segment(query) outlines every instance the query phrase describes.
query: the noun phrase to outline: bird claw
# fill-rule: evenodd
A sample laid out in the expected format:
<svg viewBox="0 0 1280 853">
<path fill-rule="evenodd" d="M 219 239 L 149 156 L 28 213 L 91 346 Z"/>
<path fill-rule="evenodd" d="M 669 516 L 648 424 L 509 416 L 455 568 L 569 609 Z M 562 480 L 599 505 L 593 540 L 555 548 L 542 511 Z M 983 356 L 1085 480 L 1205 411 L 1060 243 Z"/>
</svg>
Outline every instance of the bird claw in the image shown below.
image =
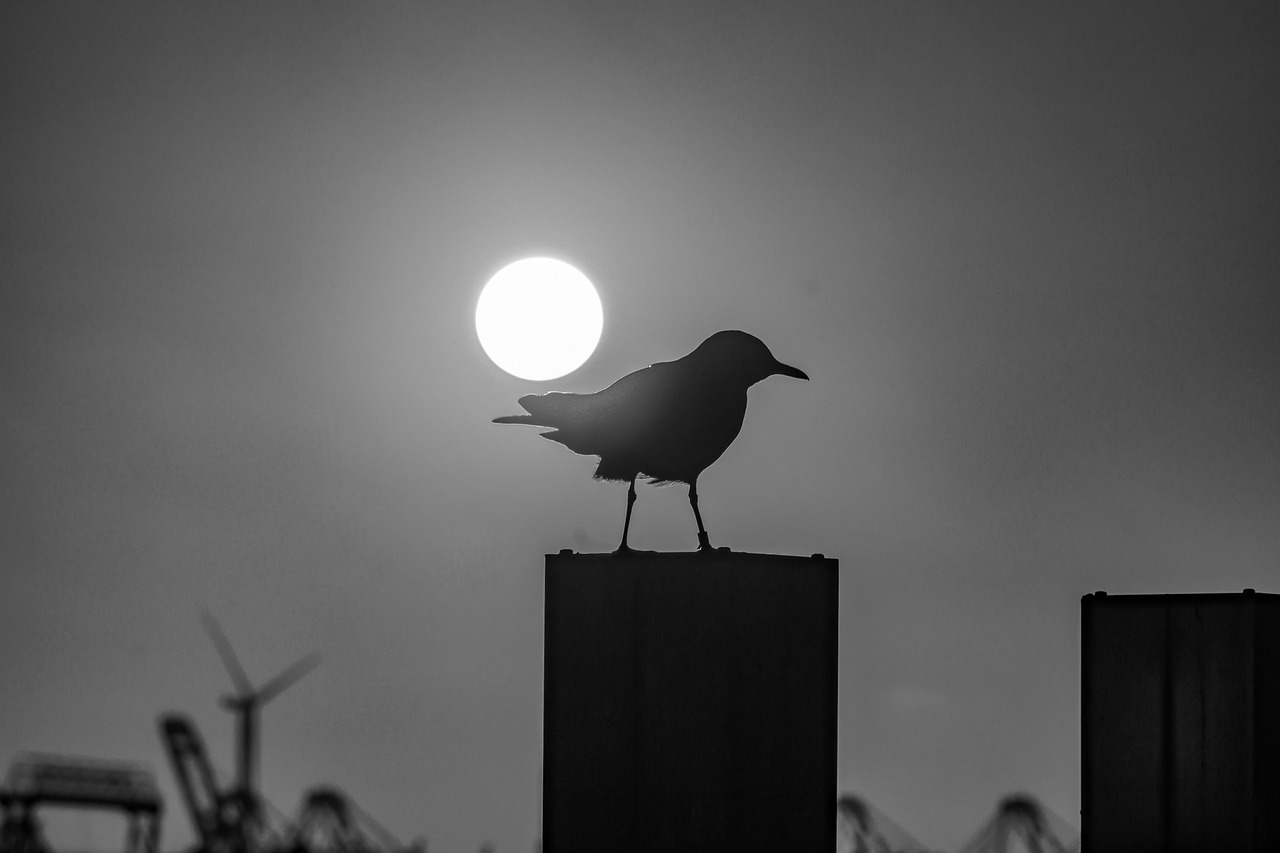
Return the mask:
<svg viewBox="0 0 1280 853">
<path fill-rule="evenodd" d="M 612 556 L 621 557 L 638 557 L 644 555 L 650 555 L 658 553 L 652 550 L 632 548 L 624 545 L 612 552 Z"/>
</svg>

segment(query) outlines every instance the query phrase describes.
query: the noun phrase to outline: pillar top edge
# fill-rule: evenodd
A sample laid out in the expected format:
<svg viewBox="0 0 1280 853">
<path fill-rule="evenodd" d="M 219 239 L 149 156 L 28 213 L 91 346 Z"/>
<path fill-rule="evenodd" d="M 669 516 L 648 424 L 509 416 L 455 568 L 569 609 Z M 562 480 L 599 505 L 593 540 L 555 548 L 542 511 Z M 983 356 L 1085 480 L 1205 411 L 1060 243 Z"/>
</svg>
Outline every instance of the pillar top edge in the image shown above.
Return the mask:
<svg viewBox="0 0 1280 853">
<path fill-rule="evenodd" d="M 828 563 L 839 562 L 836 558 L 817 553 L 808 556 L 734 551 L 720 549 L 710 552 L 689 551 L 679 552 L 632 551 L 628 553 L 596 552 L 580 553 L 565 549 L 559 552 L 544 555 L 547 561 L 578 561 L 607 562 L 621 567 L 660 563 L 665 564 L 675 563 L 702 564 L 710 565 L 728 562 L 757 562 L 761 561 L 807 563 Z"/>
</svg>

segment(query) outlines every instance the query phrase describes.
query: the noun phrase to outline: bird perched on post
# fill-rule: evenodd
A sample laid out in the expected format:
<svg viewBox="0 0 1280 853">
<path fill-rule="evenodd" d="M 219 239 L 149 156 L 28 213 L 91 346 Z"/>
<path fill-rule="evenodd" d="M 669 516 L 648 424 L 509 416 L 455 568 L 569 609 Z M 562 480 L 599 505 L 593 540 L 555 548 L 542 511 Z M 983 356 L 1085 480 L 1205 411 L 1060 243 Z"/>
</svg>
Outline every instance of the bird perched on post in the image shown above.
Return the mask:
<svg viewBox="0 0 1280 853">
<path fill-rule="evenodd" d="M 592 395 L 555 392 L 521 397 L 518 402 L 529 414 L 494 418 L 494 423 L 527 424 L 553 428 L 541 435 L 580 454 L 600 457 L 594 477 L 602 480 L 630 481 L 620 552 L 629 552 L 628 537 L 637 477 L 644 475 L 653 483 L 681 482 L 689 485 L 689 499 L 698 529 L 699 550 L 712 550 L 699 510 L 697 488 L 698 475 L 721 456 L 739 433 L 745 415 L 748 387 L 774 374 L 808 380 L 805 372 L 778 361 L 760 339 L 739 330 L 717 331 L 689 354 L 675 361 L 657 363 L 629 374 Z"/>
</svg>

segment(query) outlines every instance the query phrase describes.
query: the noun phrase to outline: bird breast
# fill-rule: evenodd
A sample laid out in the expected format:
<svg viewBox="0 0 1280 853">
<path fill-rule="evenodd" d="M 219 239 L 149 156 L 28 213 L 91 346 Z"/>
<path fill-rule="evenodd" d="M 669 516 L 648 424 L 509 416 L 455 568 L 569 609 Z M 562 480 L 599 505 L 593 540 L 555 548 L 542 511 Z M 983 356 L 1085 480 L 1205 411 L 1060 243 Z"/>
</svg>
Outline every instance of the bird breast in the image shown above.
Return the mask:
<svg viewBox="0 0 1280 853">
<path fill-rule="evenodd" d="M 690 482 L 719 458 L 740 432 L 744 418 L 747 400 L 745 392 L 727 393 L 721 387 L 688 387 L 665 405 L 651 410 L 651 416 L 645 420 L 633 446 L 638 454 L 637 467 L 647 476 L 660 480 Z"/>
</svg>

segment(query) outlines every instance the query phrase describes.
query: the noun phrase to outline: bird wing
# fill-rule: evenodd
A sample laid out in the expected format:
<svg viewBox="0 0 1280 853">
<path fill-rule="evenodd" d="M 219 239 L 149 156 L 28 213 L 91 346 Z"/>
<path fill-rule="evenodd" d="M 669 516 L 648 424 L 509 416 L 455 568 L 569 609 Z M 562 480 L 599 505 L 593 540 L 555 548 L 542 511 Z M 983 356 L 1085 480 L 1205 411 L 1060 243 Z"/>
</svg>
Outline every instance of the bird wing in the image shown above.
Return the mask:
<svg viewBox="0 0 1280 853">
<path fill-rule="evenodd" d="M 716 460 L 739 432 L 747 398 L 744 389 L 725 386 L 714 376 L 695 369 L 684 359 L 674 362 L 660 362 L 627 375 L 594 395 L 557 392 L 521 397 L 518 402 L 529 414 L 496 419 L 500 423 L 522 423 L 552 428 L 541 436 L 562 444 L 578 454 L 598 456 L 602 459 L 595 475 L 600 478 L 627 480 L 641 472 L 659 481 L 691 482 L 701 470 Z"/>
<path fill-rule="evenodd" d="M 521 397 L 520 405 L 548 425 L 589 443 L 612 442 L 612 438 L 624 438 L 645 426 L 655 413 L 662 411 L 675 388 L 675 379 L 670 362 L 664 361 L 629 373 L 607 388 L 592 394 L 553 393 Z"/>
<path fill-rule="evenodd" d="M 522 423 L 553 428 L 542 436 L 563 444 L 578 453 L 600 455 L 630 444 L 636 437 L 645 433 L 656 414 L 663 410 L 665 399 L 674 391 L 670 363 L 658 363 L 626 375 L 601 391 L 589 394 L 558 392 L 525 395 L 517 401 L 530 414 L 504 417 L 494 420 L 500 423 Z"/>
<path fill-rule="evenodd" d="M 504 424 L 527 424 L 537 426 L 561 428 L 577 423 L 590 420 L 594 409 L 593 400 L 598 394 L 580 394 L 565 392 L 549 392 L 542 394 L 527 394 L 517 401 L 529 414 L 503 416 L 493 419 L 493 423 Z"/>
</svg>

